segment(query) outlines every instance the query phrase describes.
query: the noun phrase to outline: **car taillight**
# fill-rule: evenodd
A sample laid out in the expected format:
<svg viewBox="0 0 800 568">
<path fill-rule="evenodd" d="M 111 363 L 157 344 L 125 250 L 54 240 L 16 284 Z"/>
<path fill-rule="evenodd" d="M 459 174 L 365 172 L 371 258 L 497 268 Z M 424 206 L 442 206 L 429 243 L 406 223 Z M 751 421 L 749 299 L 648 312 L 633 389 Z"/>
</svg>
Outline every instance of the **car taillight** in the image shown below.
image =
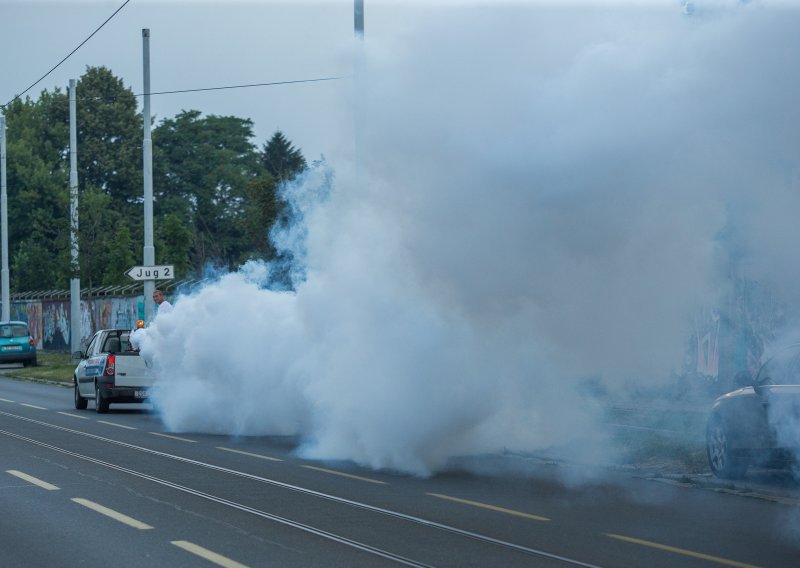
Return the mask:
<svg viewBox="0 0 800 568">
<path fill-rule="evenodd" d="M 109 354 L 106 360 L 105 368 L 103 374 L 104 376 L 113 377 L 115 374 L 115 355 Z"/>
<path fill-rule="evenodd" d="M 29 345 L 32 347 L 34 347 L 36 344 L 35 340 L 32 338 L 30 338 L 29 341 Z"/>
</svg>

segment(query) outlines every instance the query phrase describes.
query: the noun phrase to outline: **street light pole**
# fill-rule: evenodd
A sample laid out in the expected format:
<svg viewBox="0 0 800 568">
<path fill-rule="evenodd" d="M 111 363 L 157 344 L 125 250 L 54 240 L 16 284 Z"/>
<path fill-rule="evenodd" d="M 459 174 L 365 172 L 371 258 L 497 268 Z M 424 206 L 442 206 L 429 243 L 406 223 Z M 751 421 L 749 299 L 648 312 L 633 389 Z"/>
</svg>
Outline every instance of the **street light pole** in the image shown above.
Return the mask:
<svg viewBox="0 0 800 568">
<path fill-rule="evenodd" d="M 358 39 L 363 39 L 364 33 L 364 0 L 354 0 L 354 22 L 355 34 Z"/>
<path fill-rule="evenodd" d="M 72 352 L 80 350 L 80 341 L 82 337 L 82 321 L 80 307 L 80 282 L 78 228 L 78 187 L 77 154 L 76 99 L 76 81 L 71 79 L 69 85 L 70 135 L 70 236 L 71 240 L 70 291 L 71 310 L 70 315 L 70 346 Z"/>
<path fill-rule="evenodd" d="M 7 196 L 6 157 L 6 120 L 4 115 L 0 115 L 0 222 L 2 235 L 0 239 L 2 251 L 2 267 L 0 270 L 0 293 L 2 297 L 2 321 L 8 321 L 10 318 L 10 299 L 8 257 L 8 229 Z"/>
<path fill-rule="evenodd" d="M 153 241 L 153 180 L 152 157 L 151 122 L 150 99 L 150 52 L 149 47 L 150 29 L 142 29 L 143 43 L 143 65 L 144 85 L 143 108 L 144 137 L 143 144 L 144 194 L 144 241 L 143 258 L 145 267 L 155 266 L 155 253 Z M 144 295 L 145 321 L 150 321 L 154 310 L 154 301 L 152 297 L 155 288 L 153 280 L 145 280 L 144 285 Z"/>
<path fill-rule="evenodd" d="M 352 87 L 353 91 L 353 122 L 354 154 L 354 182 L 357 188 L 362 185 L 362 135 L 363 119 L 360 114 L 363 108 L 363 90 L 364 44 L 364 0 L 354 0 L 354 32 L 356 43 L 354 51 L 354 67 Z"/>
</svg>

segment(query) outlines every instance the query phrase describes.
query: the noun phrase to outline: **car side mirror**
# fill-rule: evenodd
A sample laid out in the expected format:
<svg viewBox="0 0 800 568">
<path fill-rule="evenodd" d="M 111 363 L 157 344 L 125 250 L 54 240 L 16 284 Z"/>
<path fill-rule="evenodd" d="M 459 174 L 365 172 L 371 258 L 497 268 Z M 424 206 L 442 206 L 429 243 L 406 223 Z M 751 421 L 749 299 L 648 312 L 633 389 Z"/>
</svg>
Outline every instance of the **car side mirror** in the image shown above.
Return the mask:
<svg viewBox="0 0 800 568">
<path fill-rule="evenodd" d="M 79 360 L 84 358 L 84 353 L 79 350 L 72 353 L 71 358 L 73 360 Z"/>
</svg>

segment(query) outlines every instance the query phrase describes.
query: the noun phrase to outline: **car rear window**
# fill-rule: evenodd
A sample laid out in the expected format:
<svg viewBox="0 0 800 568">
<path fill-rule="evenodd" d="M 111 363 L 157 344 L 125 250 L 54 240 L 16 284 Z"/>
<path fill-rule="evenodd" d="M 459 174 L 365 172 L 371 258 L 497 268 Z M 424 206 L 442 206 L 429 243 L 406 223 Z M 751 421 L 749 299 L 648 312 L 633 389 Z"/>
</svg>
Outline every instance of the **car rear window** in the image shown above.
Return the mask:
<svg viewBox="0 0 800 568">
<path fill-rule="evenodd" d="M 4 324 L 0 326 L 0 338 L 7 338 L 28 337 L 28 329 L 26 325 L 20 324 Z"/>
</svg>

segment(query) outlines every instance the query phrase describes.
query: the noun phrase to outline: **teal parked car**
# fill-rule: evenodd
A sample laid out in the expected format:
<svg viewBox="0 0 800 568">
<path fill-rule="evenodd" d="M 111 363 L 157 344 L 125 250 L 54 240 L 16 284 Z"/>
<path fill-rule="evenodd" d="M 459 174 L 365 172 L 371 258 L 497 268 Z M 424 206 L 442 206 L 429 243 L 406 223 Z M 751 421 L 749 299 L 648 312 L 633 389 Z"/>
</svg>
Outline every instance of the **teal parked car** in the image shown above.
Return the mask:
<svg viewBox="0 0 800 568">
<path fill-rule="evenodd" d="M 5 322 L 0 322 L 0 363 L 22 362 L 24 366 L 36 366 L 37 360 L 36 342 L 30 335 L 27 323 L 22 321 L 7 321 Z"/>
</svg>

